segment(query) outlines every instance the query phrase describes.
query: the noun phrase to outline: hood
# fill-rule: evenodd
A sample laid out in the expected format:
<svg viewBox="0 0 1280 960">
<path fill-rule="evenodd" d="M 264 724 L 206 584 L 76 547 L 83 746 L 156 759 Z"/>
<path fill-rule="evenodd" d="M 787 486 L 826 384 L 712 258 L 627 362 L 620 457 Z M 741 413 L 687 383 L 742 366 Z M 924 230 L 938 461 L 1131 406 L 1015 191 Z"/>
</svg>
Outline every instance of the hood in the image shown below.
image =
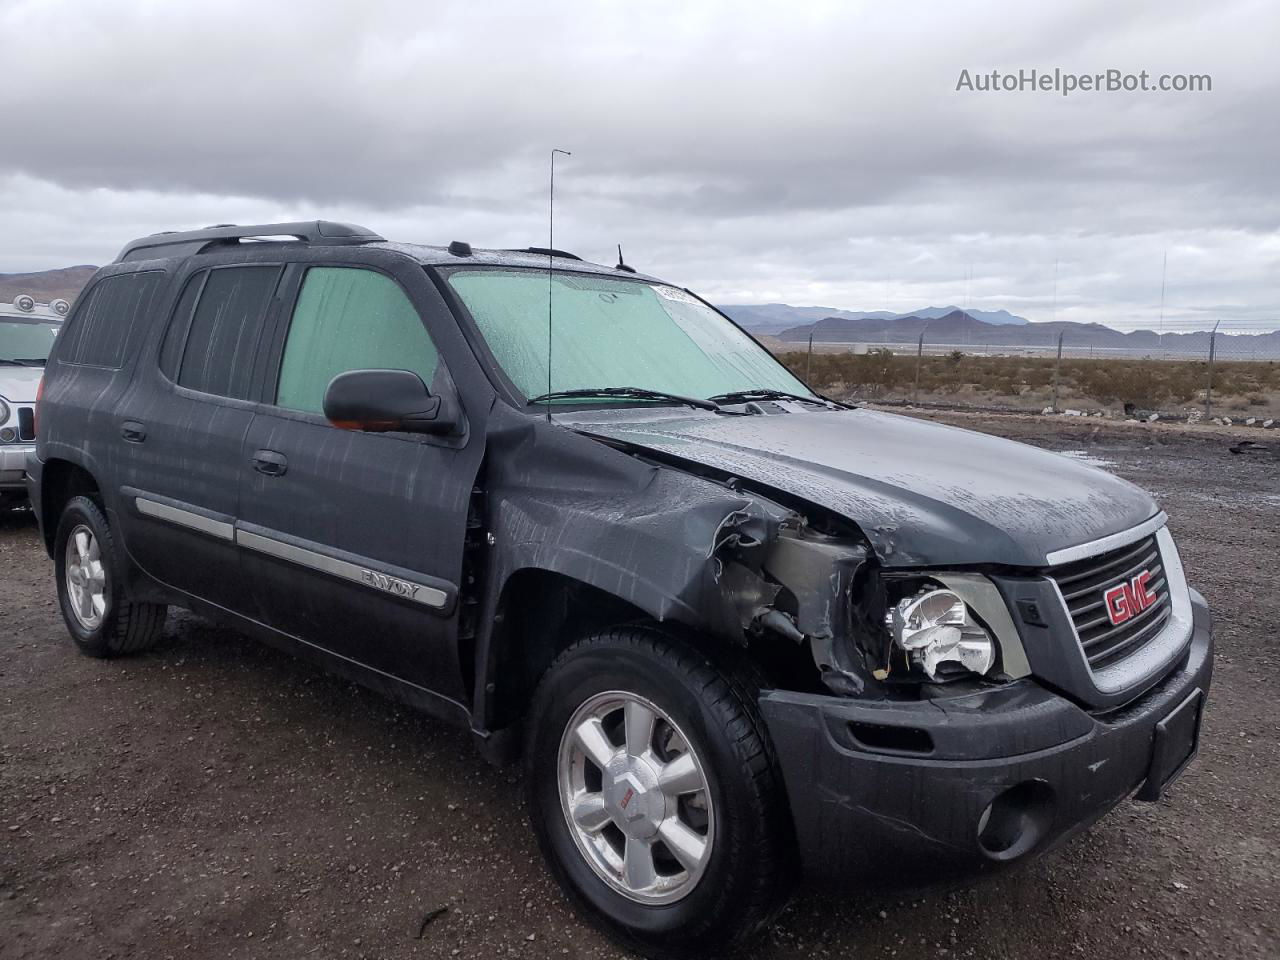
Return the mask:
<svg viewBox="0 0 1280 960">
<path fill-rule="evenodd" d="M 0 397 L 11 403 L 26 404 L 34 403 L 38 387 L 44 372 L 43 368 L 35 367 L 13 367 L 6 365 L 0 365 Z"/>
<path fill-rule="evenodd" d="M 1156 502 L 1141 489 L 1106 472 L 1041 449 L 979 433 L 907 417 L 861 409 L 812 412 L 787 403 L 787 413 L 735 417 L 698 413 L 672 415 L 670 408 L 564 414 L 556 419 L 579 432 L 648 449 L 667 458 L 708 466 L 825 507 L 858 524 L 885 566 L 996 564 L 1041 567 L 1050 552 L 1129 529 L 1158 513 Z"/>
</svg>

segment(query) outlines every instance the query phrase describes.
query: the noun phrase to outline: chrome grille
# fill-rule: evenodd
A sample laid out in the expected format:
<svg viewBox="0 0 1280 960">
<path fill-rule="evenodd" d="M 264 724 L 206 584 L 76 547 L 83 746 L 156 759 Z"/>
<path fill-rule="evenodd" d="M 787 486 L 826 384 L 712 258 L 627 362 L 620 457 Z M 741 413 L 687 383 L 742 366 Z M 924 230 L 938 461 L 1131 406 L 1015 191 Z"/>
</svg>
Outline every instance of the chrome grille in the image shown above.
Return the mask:
<svg viewBox="0 0 1280 960">
<path fill-rule="evenodd" d="M 1050 568 L 1047 573 L 1057 584 L 1067 606 L 1088 663 L 1095 670 L 1109 666 L 1135 653 L 1159 634 L 1171 615 L 1169 589 L 1156 536 L 1152 535 L 1138 541 L 1096 556 Z M 1111 588 L 1128 583 L 1144 570 L 1150 572 L 1149 589 L 1157 597 L 1153 604 L 1119 625 L 1113 625 L 1109 618 L 1104 596 Z"/>
</svg>

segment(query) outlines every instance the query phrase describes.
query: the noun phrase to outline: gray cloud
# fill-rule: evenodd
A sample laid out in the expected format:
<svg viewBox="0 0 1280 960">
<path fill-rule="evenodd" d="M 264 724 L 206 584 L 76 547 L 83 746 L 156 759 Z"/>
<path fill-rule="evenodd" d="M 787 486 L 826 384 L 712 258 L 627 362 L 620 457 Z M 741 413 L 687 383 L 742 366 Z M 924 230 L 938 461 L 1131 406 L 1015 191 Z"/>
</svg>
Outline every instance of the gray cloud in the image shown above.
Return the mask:
<svg viewBox="0 0 1280 960">
<path fill-rule="evenodd" d="M 257 3 L 101 5 L 19 2 L 0 7 L 0 33 L 29 41 L 7 45 L 0 108 L 5 147 L 0 156 L 0 271 L 105 261 L 133 234 L 206 223 L 323 215 L 356 220 L 397 238 L 444 242 L 457 236 L 482 245 L 525 245 L 545 238 L 547 153 L 553 144 L 575 151 L 561 168 L 557 239 L 588 256 L 605 259 L 621 241 L 631 261 L 724 301 L 783 300 L 863 309 L 964 301 L 1050 319 L 1058 261 L 1057 316 L 1128 326 L 1157 320 L 1161 256 L 1169 255 L 1168 326 L 1224 318 L 1237 324 L 1277 316 L 1280 214 L 1273 173 L 1280 133 L 1270 121 L 1280 70 L 1268 46 L 1280 26 L 1280 11 L 1259 2 L 1226 3 L 1209 11 L 1187 3 L 1033 5 L 960 4 L 914 9 L 834 3 L 776 4 Z M 1212 93 L 956 93 L 959 71 L 1034 69 L 1209 73 Z"/>
</svg>

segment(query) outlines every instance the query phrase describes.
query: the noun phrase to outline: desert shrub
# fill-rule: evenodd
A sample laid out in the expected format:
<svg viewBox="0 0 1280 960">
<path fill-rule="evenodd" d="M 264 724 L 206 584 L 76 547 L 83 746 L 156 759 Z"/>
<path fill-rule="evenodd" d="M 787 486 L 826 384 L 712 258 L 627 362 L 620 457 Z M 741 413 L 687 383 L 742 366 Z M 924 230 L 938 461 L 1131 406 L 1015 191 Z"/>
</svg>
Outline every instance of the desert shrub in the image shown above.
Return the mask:
<svg viewBox="0 0 1280 960">
<path fill-rule="evenodd" d="M 1170 403 L 1183 403 L 1195 398 L 1203 381 L 1197 378 L 1196 363 L 1172 361 L 1107 359 L 1074 361 L 1070 366 L 1071 377 L 1080 393 L 1103 402 L 1120 404 L 1129 403 L 1141 408 L 1150 408 Z"/>
<path fill-rule="evenodd" d="M 1051 391 L 1055 361 L 1053 357 L 996 356 L 953 351 L 945 355 L 917 357 L 912 353 L 897 354 L 883 347 L 866 353 L 815 353 L 812 358 L 812 383 L 815 388 L 838 395 L 869 398 L 901 398 L 911 394 L 919 361 L 920 392 L 924 395 L 961 395 L 970 399 L 1026 396 L 1029 403 L 1047 399 Z M 1063 358 L 1060 370 L 1060 390 L 1063 397 L 1079 397 L 1081 402 L 1152 409 L 1186 404 L 1202 399 L 1208 375 L 1207 365 L 1204 361 L 1106 358 Z M 1235 397 L 1252 406 L 1265 406 L 1280 390 L 1280 362 L 1218 361 L 1214 368 L 1214 393 L 1224 398 Z M 805 352 L 783 353 L 779 359 L 803 379 L 808 361 Z"/>
</svg>

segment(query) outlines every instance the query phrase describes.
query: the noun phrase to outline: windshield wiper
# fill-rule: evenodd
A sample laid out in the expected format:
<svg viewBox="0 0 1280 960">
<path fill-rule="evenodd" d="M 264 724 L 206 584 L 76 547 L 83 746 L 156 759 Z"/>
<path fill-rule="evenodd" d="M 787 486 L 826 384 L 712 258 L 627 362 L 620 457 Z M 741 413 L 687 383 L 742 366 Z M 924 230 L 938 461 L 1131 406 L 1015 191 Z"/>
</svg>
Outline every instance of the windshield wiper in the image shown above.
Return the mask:
<svg viewBox="0 0 1280 960">
<path fill-rule="evenodd" d="M 719 405 L 711 399 L 702 399 L 638 387 L 603 387 L 599 388 L 584 388 L 550 392 L 528 399 L 527 406 L 558 399 L 595 398 L 612 398 L 662 400 L 683 404 L 699 409 L 721 412 Z"/>
<path fill-rule="evenodd" d="M 41 358 L 14 358 L 13 362 L 25 366 L 37 366 L 42 367 L 46 365 L 47 361 Z"/>
<path fill-rule="evenodd" d="M 717 395 L 707 398 L 711 401 L 722 403 L 732 403 L 747 402 L 753 400 L 790 400 L 807 403 L 826 406 L 830 401 L 812 396 L 805 396 L 767 388 L 757 388 L 738 391 Z"/>
</svg>

